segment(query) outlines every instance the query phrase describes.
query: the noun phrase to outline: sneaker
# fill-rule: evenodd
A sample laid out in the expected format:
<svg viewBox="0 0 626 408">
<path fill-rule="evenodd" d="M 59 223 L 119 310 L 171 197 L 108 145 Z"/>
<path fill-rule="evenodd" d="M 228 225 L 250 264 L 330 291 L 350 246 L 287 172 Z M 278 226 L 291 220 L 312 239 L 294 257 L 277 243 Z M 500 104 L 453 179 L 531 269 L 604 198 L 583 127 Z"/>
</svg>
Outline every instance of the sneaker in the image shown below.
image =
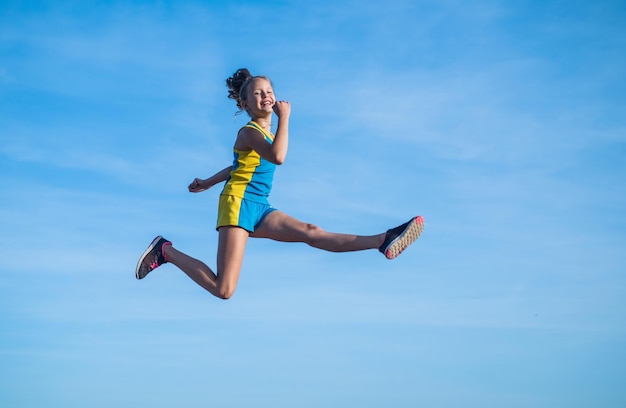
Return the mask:
<svg viewBox="0 0 626 408">
<path fill-rule="evenodd" d="M 395 259 L 398 255 L 418 238 L 422 232 L 424 227 L 424 220 L 422 216 L 418 216 L 397 227 L 387 231 L 385 239 L 379 248 L 379 251 L 385 255 L 389 259 Z"/>
<path fill-rule="evenodd" d="M 148 273 L 167 262 L 163 253 L 163 247 L 166 245 L 171 245 L 171 242 L 166 240 L 161 236 L 156 236 L 139 260 L 136 269 L 136 279 L 143 279 Z"/>
</svg>

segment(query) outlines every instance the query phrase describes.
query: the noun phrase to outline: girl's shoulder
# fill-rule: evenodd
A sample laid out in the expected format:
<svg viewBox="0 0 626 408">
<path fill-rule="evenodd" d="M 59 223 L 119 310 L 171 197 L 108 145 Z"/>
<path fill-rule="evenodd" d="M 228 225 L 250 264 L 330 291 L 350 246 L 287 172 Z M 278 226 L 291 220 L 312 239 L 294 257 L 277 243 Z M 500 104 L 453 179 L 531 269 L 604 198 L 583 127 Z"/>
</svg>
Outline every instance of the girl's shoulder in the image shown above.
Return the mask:
<svg viewBox="0 0 626 408">
<path fill-rule="evenodd" d="M 268 139 L 273 140 L 273 138 L 264 131 L 260 125 L 253 121 L 250 121 L 239 129 L 235 143 L 234 149 L 244 151 L 248 150 L 252 150 L 253 139 Z"/>
<path fill-rule="evenodd" d="M 238 135 L 245 134 L 249 135 L 253 137 L 259 135 L 259 134 L 268 141 L 272 142 L 275 136 L 270 132 L 266 131 L 261 125 L 254 121 L 250 121 L 240 129 Z"/>
</svg>

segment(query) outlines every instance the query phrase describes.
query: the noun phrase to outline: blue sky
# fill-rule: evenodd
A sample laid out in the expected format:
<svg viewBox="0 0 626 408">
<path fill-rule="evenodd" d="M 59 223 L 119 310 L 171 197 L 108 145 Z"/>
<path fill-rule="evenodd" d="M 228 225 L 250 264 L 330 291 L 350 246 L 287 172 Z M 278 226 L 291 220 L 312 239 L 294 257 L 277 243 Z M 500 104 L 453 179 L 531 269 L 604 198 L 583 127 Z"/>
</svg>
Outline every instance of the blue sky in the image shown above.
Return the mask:
<svg viewBox="0 0 626 408">
<path fill-rule="evenodd" d="M 0 405 L 8 407 L 214 406 L 225 407 L 408 407 L 623 407 L 626 403 L 626 82 L 626 6 L 620 1 L 320 1 L 110 2 L 3 2 L 0 8 L 0 335 Z M 246 118 L 233 119 L 235 104 L 226 98 L 225 78 L 241 66 L 272 77 L 278 96 L 293 103 L 288 161 L 277 170 L 271 201 L 276 208 L 329 230 L 367 234 L 380 232 L 420 213 L 427 221 L 423 237 L 400 257 L 390 262 L 375 251 L 333 255 L 301 245 L 254 240 L 249 243 L 237 294 L 227 302 L 214 299 L 172 266 L 165 266 L 141 282 L 134 279 L 135 261 L 155 234 L 163 234 L 184 251 L 214 265 L 218 237 L 214 229 L 219 188 L 195 196 L 185 191 L 192 178 L 209 176 L 229 163 L 234 135 Z"/>
</svg>

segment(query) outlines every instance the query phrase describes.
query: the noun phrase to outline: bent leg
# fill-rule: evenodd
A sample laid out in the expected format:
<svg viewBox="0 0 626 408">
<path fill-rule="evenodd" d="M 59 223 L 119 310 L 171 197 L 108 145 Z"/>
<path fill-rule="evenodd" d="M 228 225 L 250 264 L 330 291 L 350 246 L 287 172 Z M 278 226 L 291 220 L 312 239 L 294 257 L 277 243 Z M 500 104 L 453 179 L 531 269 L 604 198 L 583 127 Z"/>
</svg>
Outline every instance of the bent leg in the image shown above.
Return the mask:
<svg viewBox="0 0 626 408">
<path fill-rule="evenodd" d="M 237 227 L 221 227 L 219 230 L 219 237 L 217 261 L 217 274 L 214 273 L 206 264 L 179 251 L 171 246 L 165 247 L 164 251 L 167 261 L 175 265 L 184 272 L 199 285 L 217 297 L 224 299 L 230 298 L 234 294 L 239 277 L 248 236 L 249 232 Z"/>
<path fill-rule="evenodd" d="M 385 237 L 384 233 L 375 235 L 367 236 L 334 233 L 328 232 L 314 225 L 302 222 L 280 211 L 273 211 L 264 219 L 251 236 L 257 238 L 268 238 L 276 241 L 287 242 L 302 242 L 316 248 L 334 252 L 345 252 L 379 248 Z"/>
</svg>

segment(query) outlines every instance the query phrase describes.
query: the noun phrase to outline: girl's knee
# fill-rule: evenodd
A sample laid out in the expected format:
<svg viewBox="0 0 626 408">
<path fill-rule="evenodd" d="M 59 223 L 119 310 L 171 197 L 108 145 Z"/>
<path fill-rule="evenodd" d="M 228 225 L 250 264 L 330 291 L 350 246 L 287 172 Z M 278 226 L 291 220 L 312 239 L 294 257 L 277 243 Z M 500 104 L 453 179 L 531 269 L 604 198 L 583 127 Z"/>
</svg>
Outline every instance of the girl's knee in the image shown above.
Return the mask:
<svg viewBox="0 0 626 408">
<path fill-rule="evenodd" d="M 236 288 L 236 283 L 232 283 L 218 278 L 217 284 L 215 290 L 216 288 L 214 295 L 221 299 L 227 300 L 231 298 L 235 292 Z"/>
<path fill-rule="evenodd" d="M 235 291 L 235 289 L 236 288 L 223 285 L 219 287 L 217 291 L 216 296 L 221 299 L 226 300 L 230 299 L 233 295 Z"/>
<path fill-rule="evenodd" d="M 305 242 L 310 245 L 314 246 L 319 240 L 324 232 L 323 229 L 313 224 L 307 223 L 305 226 L 304 234 L 305 236 Z"/>
</svg>

